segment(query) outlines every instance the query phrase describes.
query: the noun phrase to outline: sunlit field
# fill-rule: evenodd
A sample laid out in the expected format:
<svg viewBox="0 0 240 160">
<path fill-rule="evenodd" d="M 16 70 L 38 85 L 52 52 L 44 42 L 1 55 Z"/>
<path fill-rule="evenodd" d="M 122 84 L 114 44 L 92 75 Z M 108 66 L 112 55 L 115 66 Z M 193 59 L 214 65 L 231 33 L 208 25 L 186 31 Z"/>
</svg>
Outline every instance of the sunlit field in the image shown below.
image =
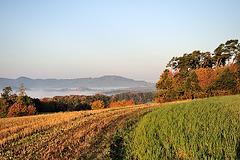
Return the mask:
<svg viewBox="0 0 240 160">
<path fill-rule="evenodd" d="M 132 157 L 135 159 L 240 159 L 240 95 L 233 96 L 217 97 L 170 105 L 166 107 L 163 107 L 143 117 L 143 118 L 139 123 L 137 127 L 132 134 L 132 142 L 129 144 L 131 149 Z"/>
<path fill-rule="evenodd" d="M 240 95 L 235 96 L 215 97 L 211 98 L 186 102 L 174 102 L 162 104 L 148 104 L 133 106 L 86 111 L 66 112 L 14 118 L 4 118 L 0 119 L 0 142 L 1 146 L 0 151 L 0 159 L 18 159 L 22 158 L 29 159 L 212 159 L 239 159 L 240 141 Z"/>
<path fill-rule="evenodd" d="M 12 118 L 4 118 L 0 119 L 0 159 L 17 159 L 21 158 L 32 159 L 73 159 L 77 158 L 82 159 L 102 158 L 109 154 L 109 145 L 111 144 L 110 133 L 115 131 L 125 123 L 134 118 L 139 117 L 147 113 L 151 110 L 156 107 L 156 104 L 145 104 L 147 105 L 132 106 L 116 108 L 97 110 L 59 113 L 31 116 Z"/>
</svg>

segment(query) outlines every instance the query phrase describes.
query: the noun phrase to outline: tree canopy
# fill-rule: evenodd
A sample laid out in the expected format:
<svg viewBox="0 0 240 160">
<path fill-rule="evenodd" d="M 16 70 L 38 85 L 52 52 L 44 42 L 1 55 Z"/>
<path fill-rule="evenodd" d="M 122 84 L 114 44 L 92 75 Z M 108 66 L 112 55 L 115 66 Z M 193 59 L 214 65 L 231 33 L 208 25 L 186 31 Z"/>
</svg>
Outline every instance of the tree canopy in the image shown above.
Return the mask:
<svg viewBox="0 0 240 160">
<path fill-rule="evenodd" d="M 173 70 L 175 70 L 184 71 L 182 70 L 188 71 L 201 68 L 216 68 L 221 67 L 235 63 L 240 63 L 240 43 L 238 43 L 238 40 L 228 40 L 225 44 L 221 44 L 215 49 L 213 53 L 209 52 L 202 52 L 198 50 L 188 54 L 186 53 L 182 55 L 184 56 L 178 57 L 173 57 L 169 62 L 166 67 L 170 67 L 172 71 Z"/>
<path fill-rule="evenodd" d="M 173 57 L 166 66 L 167 68 L 161 75 L 156 85 L 158 92 L 155 96 L 155 101 L 158 102 L 172 101 L 173 100 L 195 98 L 200 98 L 221 95 L 233 94 L 240 93 L 240 45 L 238 40 L 229 40 L 225 43 L 220 45 L 215 49 L 213 53 L 209 52 L 202 52 L 198 50 L 188 54 L 186 53 L 179 57 Z"/>
<path fill-rule="evenodd" d="M 26 95 L 24 85 L 23 87 L 23 84 L 19 87 L 20 93 L 18 97 L 16 94 L 11 94 L 12 92 L 12 88 L 9 86 L 4 88 L 1 94 L 0 103 L 0 117 L 13 117 L 20 116 L 33 115 L 37 112 L 36 111 L 34 100 Z"/>
</svg>

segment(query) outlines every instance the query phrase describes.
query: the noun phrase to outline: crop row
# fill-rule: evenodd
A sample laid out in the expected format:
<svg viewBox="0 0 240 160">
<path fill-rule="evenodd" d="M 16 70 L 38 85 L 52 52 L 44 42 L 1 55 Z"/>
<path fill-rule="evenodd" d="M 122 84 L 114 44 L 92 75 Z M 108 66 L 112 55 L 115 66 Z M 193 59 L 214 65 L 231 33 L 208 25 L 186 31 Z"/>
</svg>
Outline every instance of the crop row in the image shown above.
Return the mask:
<svg viewBox="0 0 240 160">
<path fill-rule="evenodd" d="M 11 158 L 44 159 L 63 159 L 76 158 L 91 159 L 92 157 L 96 157 L 97 152 L 105 152 L 104 149 L 108 146 L 99 146 L 104 140 L 104 136 L 111 132 L 113 132 L 130 118 L 136 116 L 146 113 L 157 106 L 156 104 L 144 105 L 98 110 L 73 112 L 59 113 L 26 117 L 12 118 L 0 119 L 1 128 L 1 139 L 0 158 L 5 159 Z M 107 154 L 107 152 L 103 154 Z"/>
</svg>

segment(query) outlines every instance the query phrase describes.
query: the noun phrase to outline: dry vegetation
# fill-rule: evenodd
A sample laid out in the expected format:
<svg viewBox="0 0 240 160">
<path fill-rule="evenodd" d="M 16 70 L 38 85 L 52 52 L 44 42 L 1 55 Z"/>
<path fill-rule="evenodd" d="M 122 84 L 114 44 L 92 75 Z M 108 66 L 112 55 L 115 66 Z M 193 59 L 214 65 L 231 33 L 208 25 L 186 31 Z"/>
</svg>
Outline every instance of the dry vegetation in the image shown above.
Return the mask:
<svg viewBox="0 0 240 160">
<path fill-rule="evenodd" d="M 111 141 L 108 135 L 113 132 L 134 117 L 138 117 L 147 113 L 154 108 L 160 106 L 156 104 L 145 104 L 147 105 L 132 106 L 117 108 L 87 111 L 71 112 L 49 114 L 33 116 L 12 118 L 4 118 L 0 119 L 0 159 L 18 159 L 22 158 L 31 159 L 76 159 L 89 159 L 96 158 L 101 159 L 103 156 L 108 154 L 109 143 L 106 141 Z"/>
</svg>

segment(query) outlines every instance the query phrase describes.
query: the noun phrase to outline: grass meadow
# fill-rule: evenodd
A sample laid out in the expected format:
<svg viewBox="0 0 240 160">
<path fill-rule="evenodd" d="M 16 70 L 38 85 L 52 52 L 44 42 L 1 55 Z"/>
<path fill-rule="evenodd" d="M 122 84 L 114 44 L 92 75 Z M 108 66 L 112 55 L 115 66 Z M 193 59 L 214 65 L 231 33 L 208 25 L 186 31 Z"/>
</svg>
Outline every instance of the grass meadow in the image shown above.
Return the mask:
<svg viewBox="0 0 240 160">
<path fill-rule="evenodd" d="M 130 159 L 240 159 L 240 95 L 231 96 L 216 97 L 175 104 L 160 108 L 144 116 L 137 126 L 128 137 L 128 141 L 132 141 L 128 145 L 128 151 Z"/>
</svg>

